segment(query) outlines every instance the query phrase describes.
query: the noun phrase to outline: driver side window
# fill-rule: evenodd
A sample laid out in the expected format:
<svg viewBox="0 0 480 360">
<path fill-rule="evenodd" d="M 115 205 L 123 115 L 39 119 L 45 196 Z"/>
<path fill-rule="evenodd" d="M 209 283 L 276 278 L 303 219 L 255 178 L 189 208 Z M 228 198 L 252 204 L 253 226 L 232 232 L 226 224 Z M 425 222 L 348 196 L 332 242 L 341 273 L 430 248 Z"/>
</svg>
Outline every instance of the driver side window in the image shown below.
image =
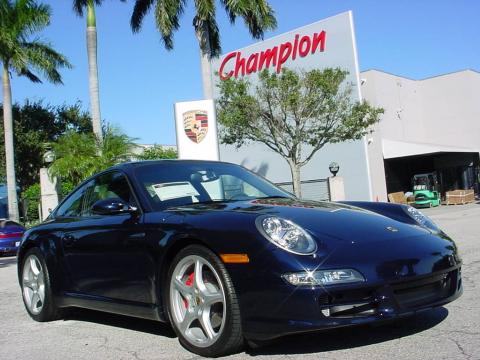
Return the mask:
<svg viewBox="0 0 480 360">
<path fill-rule="evenodd" d="M 59 208 L 56 213 L 56 217 L 76 217 L 81 216 L 82 208 L 83 201 L 85 193 L 87 193 L 92 187 L 95 181 L 90 181 L 85 184 L 71 195 L 67 199 Z"/>
<path fill-rule="evenodd" d="M 85 184 L 68 198 L 65 203 L 61 205 L 56 214 L 59 217 L 87 217 L 93 215 L 92 210 L 93 205 L 99 200 L 111 198 L 117 198 L 133 206 L 137 206 L 136 202 L 127 180 L 123 174 L 117 171 L 113 171 L 99 176 Z"/>
<path fill-rule="evenodd" d="M 118 199 L 133 206 L 137 206 L 136 202 L 127 180 L 124 174 L 117 171 L 113 171 L 99 176 L 94 180 L 94 185 L 88 188 L 85 192 L 81 214 L 81 216 L 93 216 L 92 207 L 97 201 L 107 199 Z"/>
</svg>

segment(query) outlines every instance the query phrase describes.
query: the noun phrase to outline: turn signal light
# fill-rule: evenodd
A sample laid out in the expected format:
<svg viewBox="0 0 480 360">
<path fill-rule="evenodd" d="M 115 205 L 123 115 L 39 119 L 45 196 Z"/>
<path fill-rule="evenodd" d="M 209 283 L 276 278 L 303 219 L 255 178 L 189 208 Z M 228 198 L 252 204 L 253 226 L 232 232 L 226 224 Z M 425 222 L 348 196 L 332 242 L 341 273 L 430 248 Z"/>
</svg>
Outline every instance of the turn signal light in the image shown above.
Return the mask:
<svg viewBox="0 0 480 360">
<path fill-rule="evenodd" d="M 220 256 L 223 262 L 226 263 L 238 264 L 243 263 L 249 263 L 249 258 L 247 254 L 220 254 Z"/>
</svg>

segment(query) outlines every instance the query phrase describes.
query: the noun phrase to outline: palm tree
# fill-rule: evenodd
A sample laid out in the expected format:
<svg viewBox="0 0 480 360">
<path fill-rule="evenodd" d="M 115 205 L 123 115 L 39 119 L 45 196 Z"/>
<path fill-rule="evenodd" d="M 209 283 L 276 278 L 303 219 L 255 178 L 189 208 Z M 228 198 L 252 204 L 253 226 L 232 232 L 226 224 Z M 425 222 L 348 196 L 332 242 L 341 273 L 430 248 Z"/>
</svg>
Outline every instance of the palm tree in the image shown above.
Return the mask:
<svg viewBox="0 0 480 360">
<path fill-rule="evenodd" d="M 205 98 L 212 98 L 210 59 L 220 56 L 221 51 L 220 36 L 216 18 L 216 11 L 215 0 L 195 0 L 196 15 L 193 20 L 193 24 L 200 48 L 201 64 Z M 187 0 L 136 0 L 131 20 L 131 27 L 134 32 L 138 32 L 141 28 L 142 22 L 145 16 L 155 3 L 155 8 L 154 12 L 156 25 L 161 35 L 164 46 L 168 50 L 173 49 L 173 33 L 180 27 L 179 20 L 186 6 Z M 243 19 L 252 37 L 256 39 L 262 39 L 265 31 L 276 28 L 276 21 L 273 10 L 266 0 L 220 0 L 226 11 L 232 25 L 238 16 Z"/>
<path fill-rule="evenodd" d="M 19 76 L 24 76 L 33 82 L 41 82 L 38 73 L 54 84 L 62 84 L 58 68 L 71 66 L 65 57 L 53 49 L 50 44 L 42 41 L 37 38 L 30 40 L 31 36 L 45 28 L 50 23 L 50 9 L 47 5 L 39 4 L 32 0 L 19 0 L 15 1 L 5 0 L 0 0 L 0 59 L 3 69 L 2 81 L 3 85 L 3 111 L 5 143 L 8 206 L 10 218 L 18 221 L 19 217 L 15 170 L 12 109 L 11 83 L 10 82 L 11 72 L 15 72 Z"/>
<path fill-rule="evenodd" d="M 103 134 L 103 138 L 100 143 L 94 133 L 80 133 L 71 131 L 60 137 L 53 147 L 55 155 L 55 160 L 52 164 L 49 170 L 51 175 L 61 178 L 64 181 L 77 185 L 86 178 L 98 172 L 116 164 L 130 160 L 134 155 L 132 151 L 134 147 L 134 139 L 121 132 L 118 128 L 107 126 Z"/>
<path fill-rule="evenodd" d="M 73 0 L 73 7 L 78 16 L 83 16 L 84 10 L 86 8 L 87 17 L 86 18 L 87 25 L 86 29 L 87 49 L 89 76 L 89 85 L 90 101 L 93 129 L 94 133 L 99 141 L 102 141 L 102 128 L 100 107 L 99 92 L 98 70 L 97 59 L 97 37 L 96 20 L 95 5 L 100 5 L 103 0 Z"/>
</svg>

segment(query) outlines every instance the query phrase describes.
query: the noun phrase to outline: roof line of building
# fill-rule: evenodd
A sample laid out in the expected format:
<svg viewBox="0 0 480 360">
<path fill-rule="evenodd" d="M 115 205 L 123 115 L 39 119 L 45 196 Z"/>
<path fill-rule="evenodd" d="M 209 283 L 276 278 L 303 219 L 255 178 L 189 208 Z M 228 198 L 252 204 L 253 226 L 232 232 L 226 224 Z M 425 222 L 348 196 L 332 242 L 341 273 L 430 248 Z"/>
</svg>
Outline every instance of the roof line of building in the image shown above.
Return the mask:
<svg viewBox="0 0 480 360">
<path fill-rule="evenodd" d="M 370 71 L 376 71 L 384 73 L 393 76 L 410 80 L 415 81 L 422 81 L 431 79 L 439 77 L 446 76 L 458 73 L 470 71 L 480 75 L 480 71 L 471 68 L 461 69 L 463 70 L 452 71 L 447 73 L 436 75 L 418 79 L 416 79 L 409 77 L 396 74 L 386 71 L 374 68 L 371 68 L 360 72 L 360 74 Z"/>
</svg>

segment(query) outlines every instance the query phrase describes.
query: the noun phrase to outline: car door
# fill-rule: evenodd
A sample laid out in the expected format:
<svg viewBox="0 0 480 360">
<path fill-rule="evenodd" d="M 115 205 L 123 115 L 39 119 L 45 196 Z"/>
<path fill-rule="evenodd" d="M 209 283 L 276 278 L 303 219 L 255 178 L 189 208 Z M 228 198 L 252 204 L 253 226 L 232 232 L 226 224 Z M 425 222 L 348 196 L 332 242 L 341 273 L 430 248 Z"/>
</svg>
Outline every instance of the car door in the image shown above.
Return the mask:
<svg viewBox="0 0 480 360">
<path fill-rule="evenodd" d="M 73 216 L 66 228 L 62 239 L 65 267 L 70 278 L 71 292 L 100 298 L 148 303 L 154 303 L 154 284 L 155 264 L 152 253 L 146 241 L 145 232 L 142 225 L 143 215 L 126 176 L 121 171 L 111 171 L 98 176 L 86 184 L 81 196 L 81 209 Z M 93 205 L 100 199 L 118 198 L 125 202 L 137 207 L 138 211 L 111 215 L 103 215 L 95 214 L 92 210 Z"/>
</svg>

